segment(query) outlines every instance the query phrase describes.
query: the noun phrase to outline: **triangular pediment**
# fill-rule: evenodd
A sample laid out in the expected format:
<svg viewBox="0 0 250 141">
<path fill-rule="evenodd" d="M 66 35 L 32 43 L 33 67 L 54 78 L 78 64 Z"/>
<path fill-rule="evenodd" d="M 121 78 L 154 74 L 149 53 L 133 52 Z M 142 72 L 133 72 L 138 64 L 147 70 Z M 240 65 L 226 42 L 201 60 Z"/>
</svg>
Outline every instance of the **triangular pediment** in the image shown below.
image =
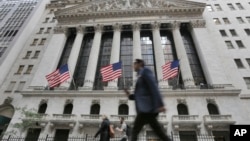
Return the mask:
<svg viewBox="0 0 250 141">
<path fill-rule="evenodd" d="M 156 14 L 160 14 L 157 12 L 185 12 L 183 13 L 190 12 L 198 12 L 202 13 L 205 7 L 205 3 L 194 2 L 185 0 L 103 0 L 103 1 L 83 3 L 76 6 L 70 7 L 57 11 L 55 14 L 58 19 L 65 17 L 76 16 L 86 17 L 93 16 L 98 17 L 98 15 L 102 17 L 105 17 L 105 15 L 113 16 L 117 15 L 122 14 L 123 16 L 130 13 L 131 15 L 133 12 L 142 13 L 147 11 L 151 11 L 155 13 Z M 136 16 L 137 14 L 133 15 Z"/>
</svg>

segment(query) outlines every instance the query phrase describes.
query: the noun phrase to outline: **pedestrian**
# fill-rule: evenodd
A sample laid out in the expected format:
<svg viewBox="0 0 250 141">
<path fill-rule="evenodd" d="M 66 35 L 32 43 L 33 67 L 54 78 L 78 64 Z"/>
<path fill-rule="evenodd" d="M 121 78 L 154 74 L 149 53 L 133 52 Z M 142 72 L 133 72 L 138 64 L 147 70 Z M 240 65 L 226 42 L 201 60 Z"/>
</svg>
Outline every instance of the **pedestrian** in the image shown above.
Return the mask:
<svg viewBox="0 0 250 141">
<path fill-rule="evenodd" d="M 110 139 L 110 122 L 107 117 L 106 115 L 102 115 L 102 120 L 103 120 L 101 124 L 101 126 L 97 132 L 94 137 L 96 138 L 100 133 L 100 141 L 109 141 Z"/>
<path fill-rule="evenodd" d="M 166 110 L 159 90 L 154 76 L 151 70 L 145 67 L 144 61 L 141 59 L 136 59 L 134 63 L 134 71 L 137 72 L 137 81 L 135 87 L 134 94 L 129 94 L 131 93 L 127 90 L 129 89 L 124 89 L 125 92 L 129 99 L 135 101 L 136 111 L 137 111 L 137 115 L 134 122 L 134 126 L 132 130 L 132 132 L 131 141 L 136 141 L 139 133 L 145 124 L 149 124 L 153 130 L 154 132 L 161 140 L 166 141 L 171 141 L 171 140 L 164 132 L 160 124 L 157 120 L 157 117 L 160 112 L 165 112 Z"/>
<path fill-rule="evenodd" d="M 120 127 L 116 127 L 116 130 L 120 132 L 121 139 L 119 140 L 122 141 L 126 141 L 127 139 L 128 138 L 126 133 L 127 129 L 127 124 L 125 122 L 124 117 L 120 117 L 120 121 L 121 127 L 119 128 Z"/>
</svg>

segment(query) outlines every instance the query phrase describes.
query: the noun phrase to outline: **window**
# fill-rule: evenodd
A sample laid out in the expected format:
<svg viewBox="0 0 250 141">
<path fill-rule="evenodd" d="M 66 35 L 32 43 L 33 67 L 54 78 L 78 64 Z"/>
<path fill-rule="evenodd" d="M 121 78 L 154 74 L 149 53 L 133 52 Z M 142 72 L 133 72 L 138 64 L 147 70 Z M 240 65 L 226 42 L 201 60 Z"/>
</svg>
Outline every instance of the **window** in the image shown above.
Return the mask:
<svg viewBox="0 0 250 141">
<path fill-rule="evenodd" d="M 230 135 L 229 131 L 212 131 L 212 133 L 214 137 L 214 141 L 229 141 L 230 139 Z"/>
<path fill-rule="evenodd" d="M 237 34 L 235 30 L 233 29 L 231 29 L 229 30 L 232 36 L 237 36 Z"/>
<path fill-rule="evenodd" d="M 13 89 L 16 83 L 17 82 L 14 81 L 10 82 L 9 86 L 8 86 L 6 91 L 4 92 L 11 92 Z"/>
<path fill-rule="evenodd" d="M 92 115 L 99 115 L 100 111 L 100 105 L 98 104 L 94 104 L 91 106 L 90 113 Z"/>
<path fill-rule="evenodd" d="M 47 107 L 47 103 L 44 103 L 40 105 L 38 111 L 39 114 L 45 114 Z"/>
<path fill-rule="evenodd" d="M 211 115 L 219 115 L 219 111 L 216 105 L 211 103 L 210 102 L 207 106 L 207 108 L 210 116 Z"/>
<path fill-rule="evenodd" d="M 35 46 L 37 44 L 38 40 L 39 39 L 34 39 L 32 44 L 30 45 Z"/>
<path fill-rule="evenodd" d="M 119 107 L 118 111 L 118 115 L 128 115 L 129 113 L 129 108 L 127 104 L 121 104 Z"/>
<path fill-rule="evenodd" d="M 39 45 L 44 45 L 44 44 L 46 40 L 47 39 L 43 38 L 40 43 Z"/>
<path fill-rule="evenodd" d="M 244 66 L 240 59 L 234 59 L 235 62 L 238 68 L 244 68 Z"/>
<path fill-rule="evenodd" d="M 21 81 L 18 86 L 16 90 L 16 92 L 19 92 L 23 90 L 25 83 L 25 81 Z"/>
<path fill-rule="evenodd" d="M 226 45 L 227 45 L 228 49 L 233 49 L 234 47 L 231 41 L 225 41 Z"/>
<path fill-rule="evenodd" d="M 250 58 L 247 58 L 246 60 L 249 66 L 250 66 Z"/>
<path fill-rule="evenodd" d="M 50 33 L 52 28 L 50 27 L 48 27 L 46 32 L 44 33 Z"/>
<path fill-rule="evenodd" d="M 2 56 L 7 48 L 8 47 L 0 47 L 0 57 L 2 57 Z"/>
<path fill-rule="evenodd" d="M 50 14 L 54 12 L 54 9 L 51 9 L 49 13 Z"/>
<path fill-rule="evenodd" d="M 225 30 L 220 30 L 220 33 L 222 37 L 226 37 L 227 35 Z"/>
<path fill-rule="evenodd" d="M 244 77 L 244 79 L 248 89 L 250 89 L 250 77 Z"/>
<path fill-rule="evenodd" d="M 38 140 L 41 130 L 42 129 L 37 128 L 31 129 L 31 127 L 28 131 L 27 135 L 25 139 L 25 141 L 33 141 Z"/>
<path fill-rule="evenodd" d="M 217 25 L 221 24 L 220 20 L 217 18 L 213 18 L 214 23 Z"/>
<path fill-rule="evenodd" d="M 244 29 L 247 35 L 250 36 L 250 29 Z"/>
<path fill-rule="evenodd" d="M 39 32 L 36 34 L 42 34 L 42 33 L 44 30 L 44 28 L 40 28 Z"/>
<path fill-rule="evenodd" d="M 237 17 L 237 19 L 240 24 L 244 23 L 244 19 L 243 21 L 242 17 Z"/>
<path fill-rule="evenodd" d="M 223 18 L 224 23 L 226 24 L 230 24 L 230 22 L 228 18 Z"/>
<path fill-rule="evenodd" d="M 188 115 L 188 109 L 186 105 L 184 104 L 178 104 L 177 107 L 178 115 Z"/>
<path fill-rule="evenodd" d="M 33 65 L 29 65 L 25 73 L 26 74 L 30 74 L 33 68 Z"/>
<path fill-rule="evenodd" d="M 208 11 L 210 12 L 214 11 L 211 5 L 208 5 L 206 6 Z"/>
<path fill-rule="evenodd" d="M 54 137 L 54 141 L 68 141 L 69 134 L 70 130 L 68 129 L 56 129 L 56 132 Z"/>
<path fill-rule="evenodd" d="M 57 20 L 56 19 L 54 16 L 51 21 L 51 23 L 53 23 Z"/>
<path fill-rule="evenodd" d="M 228 4 L 227 4 L 230 10 L 236 10 L 234 6 L 230 3 Z"/>
<path fill-rule="evenodd" d="M 34 58 L 38 58 L 38 57 L 40 53 L 40 51 L 36 51 L 33 57 Z"/>
<path fill-rule="evenodd" d="M 72 114 L 73 106 L 73 104 L 69 103 L 71 104 L 67 104 L 64 108 L 63 114 Z"/>
<path fill-rule="evenodd" d="M 237 44 L 239 48 L 244 48 L 244 44 L 241 42 L 243 41 L 237 40 L 236 43 Z"/>
<path fill-rule="evenodd" d="M 27 52 L 24 58 L 22 59 L 28 59 L 30 56 L 32 52 L 31 51 L 27 51 Z"/>
<path fill-rule="evenodd" d="M 180 141 L 198 141 L 196 132 L 194 131 L 179 131 L 179 135 Z"/>
<path fill-rule="evenodd" d="M 220 5 L 219 4 L 215 4 L 215 7 L 217 11 L 222 11 L 222 9 Z"/>
<path fill-rule="evenodd" d="M 49 18 L 46 18 L 44 22 L 45 23 L 47 23 L 49 20 Z"/>
<path fill-rule="evenodd" d="M 241 10 L 245 9 L 244 8 L 240 3 L 236 3 L 236 6 Z"/>
<path fill-rule="evenodd" d="M 246 18 L 248 22 L 249 24 L 250 22 L 250 17 L 246 17 Z"/>
<path fill-rule="evenodd" d="M 16 73 L 17 74 L 21 74 L 24 68 L 24 65 L 20 65 Z"/>
</svg>

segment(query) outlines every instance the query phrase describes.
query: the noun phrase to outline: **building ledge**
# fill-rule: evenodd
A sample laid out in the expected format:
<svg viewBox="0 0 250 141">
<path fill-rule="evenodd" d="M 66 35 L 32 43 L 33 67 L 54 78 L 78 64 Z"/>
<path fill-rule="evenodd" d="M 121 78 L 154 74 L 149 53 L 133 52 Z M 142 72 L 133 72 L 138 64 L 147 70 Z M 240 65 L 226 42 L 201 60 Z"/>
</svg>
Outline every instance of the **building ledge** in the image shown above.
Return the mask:
<svg viewBox="0 0 250 141">
<path fill-rule="evenodd" d="M 233 120 L 231 115 L 206 115 L 202 118 L 204 119 L 204 124 L 209 126 L 210 125 L 214 126 L 229 125 L 234 124 L 237 122 Z"/>
</svg>

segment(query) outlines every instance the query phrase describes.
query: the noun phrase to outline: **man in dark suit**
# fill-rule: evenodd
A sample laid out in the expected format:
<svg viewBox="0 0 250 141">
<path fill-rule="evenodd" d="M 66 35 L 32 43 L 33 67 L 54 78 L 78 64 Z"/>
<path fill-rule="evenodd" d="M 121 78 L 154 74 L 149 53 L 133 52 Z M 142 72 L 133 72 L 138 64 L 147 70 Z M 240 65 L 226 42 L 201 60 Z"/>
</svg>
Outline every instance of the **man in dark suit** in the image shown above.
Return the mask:
<svg viewBox="0 0 250 141">
<path fill-rule="evenodd" d="M 136 118 L 134 122 L 134 126 L 132 132 L 131 141 L 136 141 L 139 133 L 145 124 L 150 124 L 150 125 L 157 136 L 159 136 L 161 140 L 166 141 L 171 141 L 171 140 L 164 132 L 160 124 L 157 120 L 157 117 L 160 112 L 165 112 L 166 110 L 159 90 L 154 76 L 153 75 L 152 71 L 144 66 L 144 61 L 140 59 L 136 59 L 134 63 L 134 70 L 135 72 L 136 70 L 138 79 L 137 80 L 134 92 L 134 94 L 130 94 L 130 92 L 126 89 L 124 90 L 126 94 L 130 100 L 135 100 L 135 103 L 137 114 Z"/>
</svg>

